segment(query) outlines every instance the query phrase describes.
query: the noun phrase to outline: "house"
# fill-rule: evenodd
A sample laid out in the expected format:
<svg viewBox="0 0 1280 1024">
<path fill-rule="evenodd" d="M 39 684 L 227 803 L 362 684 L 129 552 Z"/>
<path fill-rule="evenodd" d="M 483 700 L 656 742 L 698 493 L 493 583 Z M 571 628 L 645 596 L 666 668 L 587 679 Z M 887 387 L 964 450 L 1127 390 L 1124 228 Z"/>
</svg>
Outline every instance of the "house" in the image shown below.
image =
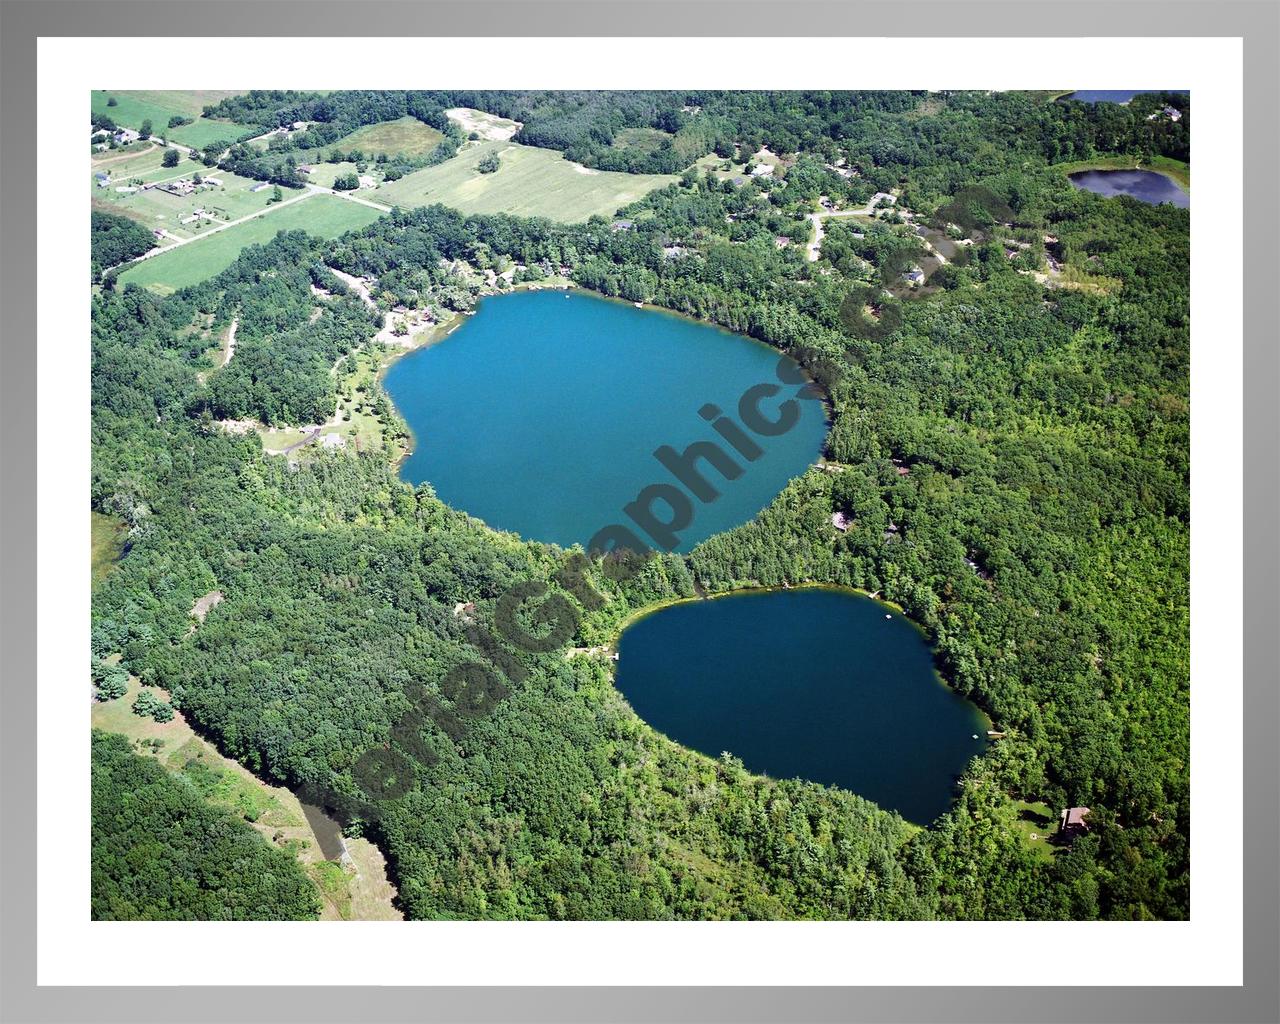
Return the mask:
<svg viewBox="0 0 1280 1024">
<path fill-rule="evenodd" d="M 221 179 L 210 177 L 205 177 L 203 180 L 203 184 L 215 187 L 221 187 L 223 183 Z"/>
<path fill-rule="evenodd" d="M 775 236 L 774 242 L 777 249 L 784 249 L 791 244 L 791 238 L 787 236 Z"/>
<path fill-rule="evenodd" d="M 460 602 L 454 605 L 453 615 L 457 618 L 461 619 L 464 623 L 470 623 L 474 621 L 475 604 L 471 602 Z"/>
<path fill-rule="evenodd" d="M 890 193 L 880 192 L 876 192 L 871 198 L 869 205 L 875 207 L 880 205 L 891 206 L 896 204 L 896 197 Z"/>
<path fill-rule="evenodd" d="M 110 182 L 110 178 L 108 172 L 96 172 L 94 176 L 97 187 L 102 188 L 107 186 Z"/>
<path fill-rule="evenodd" d="M 610 227 L 613 232 L 628 231 L 634 227 L 634 222 L 627 220 L 615 220 Z"/>
<path fill-rule="evenodd" d="M 753 168 L 751 172 L 751 177 L 771 177 L 774 172 L 774 167 L 764 164 L 760 164 Z"/>
<path fill-rule="evenodd" d="M 887 543 L 901 539 L 898 525 L 890 521 L 887 527 L 883 533 L 883 541 Z"/>
<path fill-rule="evenodd" d="M 296 166 L 296 171 L 300 174 L 309 175 L 313 173 L 315 169 L 314 166 L 305 164 Z"/>
<path fill-rule="evenodd" d="M 293 130 L 300 130 L 304 129 L 308 126 L 308 122 L 304 121 L 294 121 L 291 126 Z"/>
<path fill-rule="evenodd" d="M 906 280 L 913 284 L 921 284 L 924 280 L 924 272 L 919 268 L 914 268 L 905 274 Z"/>
<path fill-rule="evenodd" d="M 346 444 L 345 438 L 338 434 L 331 433 L 321 436 L 321 444 L 324 449 L 328 450 L 332 450 L 344 448 Z"/>
<path fill-rule="evenodd" d="M 251 187 L 249 191 L 252 193 L 256 193 L 271 187 L 271 183 L 267 182 L 259 182 Z"/>
<path fill-rule="evenodd" d="M 1178 109 L 1170 106 L 1164 106 L 1161 110 L 1148 115 L 1146 119 L 1149 121 L 1155 120 L 1161 117 L 1166 117 L 1173 122 L 1177 122 L 1181 120 L 1182 114 Z"/>
<path fill-rule="evenodd" d="M 838 511 L 832 513 L 831 518 L 832 527 L 841 532 L 846 532 L 850 526 L 851 522 L 845 513 Z"/>
<path fill-rule="evenodd" d="M 1089 827 L 1087 820 L 1091 812 L 1089 807 L 1071 807 L 1063 810 L 1060 815 L 1060 825 L 1058 833 L 1059 840 L 1070 843 L 1079 837 L 1088 833 Z"/>
<path fill-rule="evenodd" d="M 138 141 L 141 137 L 138 131 L 128 128 L 118 128 L 113 137 L 117 143 L 123 145 Z"/>
<path fill-rule="evenodd" d="M 162 239 L 165 237 L 165 233 L 163 229 L 153 229 L 153 235 L 158 239 Z"/>
</svg>

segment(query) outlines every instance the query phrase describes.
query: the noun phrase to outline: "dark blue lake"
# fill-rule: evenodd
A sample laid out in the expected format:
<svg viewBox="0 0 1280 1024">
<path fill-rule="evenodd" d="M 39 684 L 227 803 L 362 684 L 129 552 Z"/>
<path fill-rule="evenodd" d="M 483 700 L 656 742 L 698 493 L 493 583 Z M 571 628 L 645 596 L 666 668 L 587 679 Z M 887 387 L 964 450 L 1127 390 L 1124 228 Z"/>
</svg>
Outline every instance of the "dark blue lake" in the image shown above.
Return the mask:
<svg viewBox="0 0 1280 1024">
<path fill-rule="evenodd" d="M 1065 99 L 1086 102 L 1102 102 L 1125 103 L 1130 101 L 1136 96 L 1151 93 L 1172 93 L 1189 94 L 1189 90 L 1174 90 L 1145 89 L 1141 90 L 1080 90 L 1067 95 Z"/>
<path fill-rule="evenodd" d="M 627 526 L 648 546 L 655 543 L 623 509 L 653 483 L 675 488 L 688 504 L 689 525 L 671 532 L 675 550 L 686 551 L 705 538 L 748 521 L 818 458 L 826 432 L 825 407 L 815 397 L 795 398 L 801 377 L 783 384 L 778 377 L 779 352 L 762 344 L 703 323 L 582 293 L 542 291 L 483 299 L 475 315 L 441 342 L 403 357 L 386 372 L 385 387 L 414 433 L 414 451 L 402 466 L 401 476 L 412 483 L 429 482 L 442 500 L 481 519 L 491 527 L 562 545 L 587 544 L 600 529 L 613 523 Z M 692 495 L 653 454 L 664 445 L 680 456 L 694 441 L 716 442 L 740 475 L 730 480 L 702 459 L 694 467 L 719 496 L 705 502 Z M 766 386 L 758 395 L 759 423 L 779 419 L 786 401 L 795 425 L 775 436 L 763 436 L 743 425 L 740 398 L 757 384 Z M 754 462 L 738 455 L 699 412 L 712 404 L 745 431 L 760 453 Z M 673 514 L 661 498 L 649 496 L 637 512 L 667 523 Z M 797 373 L 796 363 L 786 359 L 787 373 Z"/>
<path fill-rule="evenodd" d="M 986 750 L 988 721 L 975 706 L 942 684 L 924 636 L 911 622 L 870 599 L 844 590 L 812 588 L 748 593 L 672 606 L 637 621 L 620 636 L 616 684 L 640 717 L 673 740 L 714 757 L 725 750 L 740 758 L 748 769 L 778 778 L 798 777 L 847 789 L 925 825 L 946 810 L 955 796 L 957 779 L 971 758 Z"/>
<path fill-rule="evenodd" d="M 1189 194 L 1181 189 L 1171 178 L 1157 172 L 1141 170 L 1088 170 L 1069 175 L 1071 183 L 1076 187 L 1107 197 L 1127 195 L 1153 205 L 1169 203 L 1180 208 L 1189 208 Z"/>
</svg>

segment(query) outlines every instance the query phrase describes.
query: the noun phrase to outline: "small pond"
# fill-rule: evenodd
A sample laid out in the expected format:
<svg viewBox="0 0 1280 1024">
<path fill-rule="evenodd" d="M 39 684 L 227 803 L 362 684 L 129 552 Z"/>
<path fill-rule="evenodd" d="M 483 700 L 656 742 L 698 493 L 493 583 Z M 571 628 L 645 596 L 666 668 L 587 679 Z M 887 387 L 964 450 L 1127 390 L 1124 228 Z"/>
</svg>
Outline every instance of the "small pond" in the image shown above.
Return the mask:
<svg viewBox="0 0 1280 1024">
<path fill-rule="evenodd" d="M 1086 170 L 1068 175 L 1074 187 L 1107 197 L 1127 195 L 1146 203 L 1154 205 L 1168 203 L 1183 209 L 1189 208 L 1189 194 L 1180 188 L 1171 178 L 1157 172 L 1142 170 Z"/>
<path fill-rule="evenodd" d="M 1154 93 L 1173 93 L 1188 94 L 1190 90 L 1173 90 L 1143 89 L 1141 90 L 1080 90 L 1063 97 L 1065 99 L 1091 103 L 1106 102 L 1126 104 L 1139 95 Z"/>
</svg>

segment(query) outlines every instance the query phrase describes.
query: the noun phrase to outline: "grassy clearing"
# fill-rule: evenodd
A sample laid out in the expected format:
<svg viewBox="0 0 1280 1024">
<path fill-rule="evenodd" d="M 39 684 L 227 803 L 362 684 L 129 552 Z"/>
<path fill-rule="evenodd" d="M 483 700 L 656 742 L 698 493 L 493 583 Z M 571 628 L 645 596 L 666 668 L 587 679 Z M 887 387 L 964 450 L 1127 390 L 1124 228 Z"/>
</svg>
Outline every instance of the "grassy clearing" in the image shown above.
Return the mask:
<svg viewBox="0 0 1280 1024">
<path fill-rule="evenodd" d="M 1038 857 L 1047 862 L 1052 861 L 1055 848 L 1051 841 L 1057 826 L 1057 819 L 1052 809 L 1042 802 L 1013 801 L 1014 817 L 1011 825 L 1019 833 L 1027 847 Z"/>
<path fill-rule="evenodd" d="M 91 580 L 94 585 L 100 583 L 113 569 L 122 552 L 127 532 L 125 524 L 116 518 L 91 511 Z"/>
<path fill-rule="evenodd" d="M 402 155 L 411 157 L 426 156 L 443 140 L 443 134 L 413 117 L 406 116 L 397 120 L 364 126 L 334 143 L 332 148 L 344 153 L 359 150 L 367 155 L 384 154 L 390 156 Z"/>
<path fill-rule="evenodd" d="M 133 714 L 131 704 L 143 687 L 135 677 L 130 677 L 125 697 L 92 706 L 92 726 L 126 736 L 140 753 L 156 757 L 169 771 L 185 779 L 208 801 L 223 807 L 252 824 L 269 842 L 294 854 L 303 864 L 322 896 L 322 920 L 394 920 L 402 918 L 393 905 L 395 890 L 387 878 L 385 858 L 373 844 L 363 839 L 346 839 L 351 865 L 325 861 L 317 839 L 295 795 L 285 788 L 267 785 L 238 763 L 225 757 L 192 730 L 179 711 L 168 724 Z M 153 691 L 167 701 L 165 692 L 157 688 Z"/>
<path fill-rule="evenodd" d="M 465 213 L 506 213 L 525 216 L 541 216 L 564 222 L 580 222 L 594 215 L 613 216 L 618 209 L 635 201 L 651 191 L 678 180 L 676 176 L 587 171 L 566 160 L 556 151 L 494 141 L 471 143 L 450 161 L 416 172 L 378 189 L 376 196 L 380 201 L 408 208 L 439 203 L 458 209 Z M 476 168 L 482 158 L 496 152 L 502 161 L 498 172 L 480 175 Z"/>
<path fill-rule="evenodd" d="M 244 90 L 219 91 L 215 90 L 149 91 L 116 90 L 112 91 L 94 90 L 92 94 L 91 105 L 93 112 L 107 115 L 118 125 L 138 129 L 144 120 L 151 120 L 154 134 L 199 149 L 218 140 L 232 141 L 256 126 L 205 118 L 200 113 L 204 105 L 238 94 Z M 172 129 L 167 128 L 169 118 L 175 115 L 195 118 L 192 124 Z M 107 105 L 110 98 L 116 99 L 116 106 Z"/>
<path fill-rule="evenodd" d="M 1105 156 L 1086 160 L 1054 164 L 1052 168 L 1066 175 L 1091 170 L 1149 170 L 1165 175 L 1189 193 L 1190 187 L 1190 166 L 1185 162 L 1162 156 L 1154 157 L 1149 163 L 1132 156 Z"/>
<path fill-rule="evenodd" d="M 349 230 L 365 226 L 382 215 L 375 209 L 326 194 L 314 194 L 304 200 L 277 208 L 269 207 L 261 216 L 136 264 L 121 273 L 119 279 L 121 285 L 132 283 L 166 294 L 210 278 L 228 267 L 246 245 L 269 242 L 279 231 L 302 230 L 319 237 L 335 237 Z"/>
</svg>

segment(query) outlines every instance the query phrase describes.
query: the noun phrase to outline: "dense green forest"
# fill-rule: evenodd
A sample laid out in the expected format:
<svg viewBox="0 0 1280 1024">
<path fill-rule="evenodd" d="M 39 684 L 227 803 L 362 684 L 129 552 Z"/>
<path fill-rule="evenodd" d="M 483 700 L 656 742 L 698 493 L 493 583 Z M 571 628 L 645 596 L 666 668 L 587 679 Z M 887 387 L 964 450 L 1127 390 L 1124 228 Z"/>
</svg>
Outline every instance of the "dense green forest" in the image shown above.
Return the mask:
<svg viewBox="0 0 1280 1024">
<path fill-rule="evenodd" d="M 947 195 L 984 173 L 1020 166 L 1028 156 L 1052 162 L 1085 158 L 1097 152 L 1120 152 L 1188 159 L 1190 130 L 1188 95 L 1143 94 L 1127 105 L 1069 102 L 1043 103 L 1024 93 L 924 93 L 904 91 L 822 92 L 702 91 L 356 90 L 319 93 L 259 90 L 205 108 L 204 115 L 273 127 L 311 121 L 308 129 L 273 144 L 276 152 L 327 147 L 361 126 L 411 116 L 443 132 L 452 124 L 443 112 L 454 107 L 478 108 L 522 123 L 516 142 L 563 151 L 567 158 L 598 169 L 648 173 L 678 173 L 706 153 L 732 156 L 737 148 L 750 155 L 764 145 L 779 153 L 803 152 L 823 158 L 845 153 L 877 188 L 890 188 L 909 170 L 917 186 Z M 1176 102 L 1183 115 L 1179 122 L 1146 119 L 1167 101 Z M 625 134 L 639 130 L 652 132 L 633 144 Z"/>
<path fill-rule="evenodd" d="M 92 735 L 92 910 L 93 920 L 281 920 L 314 919 L 320 910 L 314 887 L 293 857 L 270 846 L 253 828 L 228 812 L 209 806 L 189 783 L 168 773 L 156 760 L 134 753 L 124 737 L 95 730 Z"/>
<path fill-rule="evenodd" d="M 696 170 L 627 209 L 633 230 L 427 209 L 395 213 L 332 242 L 291 234 L 249 249 L 220 276 L 163 299 L 132 286 L 96 296 L 93 317 L 93 504 L 129 524 L 132 549 L 94 597 L 93 655 L 117 653 L 144 682 L 164 686 L 191 722 L 262 777 L 312 791 L 387 850 L 408 917 L 698 918 L 731 917 L 1184 918 L 1189 911 L 1189 214 L 1074 190 L 1048 163 L 1103 152 L 1185 154 L 1187 126 L 1145 121 L 1144 107 L 1050 103 L 1023 94 L 631 94 L 608 105 L 589 94 L 257 94 L 223 102 L 215 114 L 260 123 L 310 118 L 350 126 L 462 104 L 520 119 L 534 144 L 605 146 L 609 130 L 643 126 L 679 135 L 704 116 L 724 134 L 707 145 L 793 154 L 784 180 L 736 181 Z M 492 531 L 399 480 L 385 451 L 264 458 L 258 437 L 219 430 L 217 418 L 255 416 L 267 423 L 315 422 L 334 410 L 333 362 L 373 335 L 379 316 L 350 296 L 329 268 L 377 279 L 378 305 L 467 307 L 452 268 L 457 260 L 475 267 L 520 263 L 525 280 L 560 272 L 606 295 L 653 303 L 754 336 L 796 356 L 830 394 L 829 469 L 797 478 L 757 520 L 622 579 L 595 563 L 584 571 L 604 602 L 584 601 L 571 553 Z M 925 832 L 839 789 L 752 776 L 730 758 L 712 760 L 673 745 L 636 719 L 596 660 L 501 647 L 502 697 L 471 715 L 447 681 L 484 643 L 452 610 L 473 601 L 480 624 L 493 624 L 500 596 L 517 584 L 544 586 L 574 609 L 576 645 L 608 641 L 628 612 L 675 595 L 808 579 L 881 591 L 930 631 L 947 681 L 985 707 L 1006 735 L 966 773 L 955 807 Z M 815 262 L 777 237 L 804 239 L 819 195 L 859 202 L 891 187 L 922 221 L 965 226 L 968 244 L 920 290 L 896 289 L 901 268 L 921 251 L 889 216 L 857 232 L 833 225 Z M 1092 806 L 1091 832 L 1048 860 L 1029 849 L 1016 823 L 1022 800 Z M 238 315 L 243 346 L 227 369 L 207 375 L 207 337 Z M 359 770 L 372 757 L 408 767 L 409 791 L 387 795 Z M 216 586 L 227 596 L 192 632 L 192 602 Z M 1063 268 L 1057 288 L 1035 277 L 1050 256 Z M 874 330 L 864 311 L 872 287 L 882 307 Z M 833 510 L 855 524 L 842 535 L 830 529 Z"/>
<path fill-rule="evenodd" d="M 98 283 L 104 270 L 137 258 L 153 248 L 157 243 L 151 232 L 134 220 L 105 212 L 93 211 L 91 215 L 91 265 L 93 281 Z"/>
</svg>

